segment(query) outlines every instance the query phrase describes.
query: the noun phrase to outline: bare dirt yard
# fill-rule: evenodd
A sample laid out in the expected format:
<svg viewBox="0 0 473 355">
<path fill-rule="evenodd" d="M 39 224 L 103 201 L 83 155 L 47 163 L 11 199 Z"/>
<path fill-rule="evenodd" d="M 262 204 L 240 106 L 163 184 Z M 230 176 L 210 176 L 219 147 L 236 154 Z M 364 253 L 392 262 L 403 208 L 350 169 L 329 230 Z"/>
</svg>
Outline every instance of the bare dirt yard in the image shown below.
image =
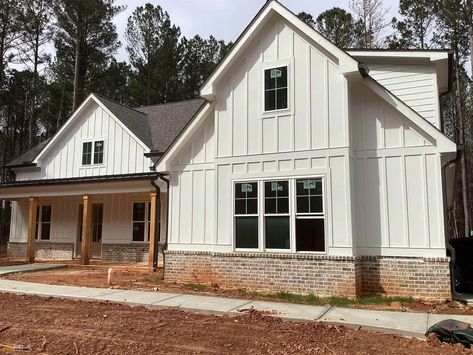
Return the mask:
<svg viewBox="0 0 473 355">
<path fill-rule="evenodd" d="M 107 277 L 109 268 L 113 267 L 113 288 L 133 290 L 160 291 L 165 292 L 215 295 L 215 296 L 298 303 L 320 305 L 330 304 L 337 306 L 382 310 L 425 312 L 444 314 L 458 314 L 473 315 L 473 308 L 454 301 L 437 302 L 407 299 L 395 299 L 386 301 L 382 298 L 363 299 L 354 302 L 344 299 L 322 299 L 286 294 L 271 294 L 257 293 L 241 289 L 223 289 L 216 285 L 209 285 L 199 284 L 198 280 L 191 284 L 183 285 L 162 282 L 162 273 L 151 273 L 146 265 L 128 264 L 121 265 L 115 264 L 97 263 L 87 266 L 80 265 L 75 262 L 68 261 L 67 268 L 31 273 L 8 275 L 7 279 L 22 281 L 61 285 L 69 285 L 104 288 L 108 288 Z"/>
<path fill-rule="evenodd" d="M 288 322 L 256 312 L 249 312 L 236 317 L 193 314 L 171 309 L 149 309 L 141 307 L 130 307 L 120 304 L 67 300 L 7 294 L 0 294 L 0 352 L 23 354 L 160 354 L 343 354 L 458 354 L 473 353 L 461 345 L 439 344 L 435 345 L 424 341 L 318 323 L 300 323 Z"/>
</svg>

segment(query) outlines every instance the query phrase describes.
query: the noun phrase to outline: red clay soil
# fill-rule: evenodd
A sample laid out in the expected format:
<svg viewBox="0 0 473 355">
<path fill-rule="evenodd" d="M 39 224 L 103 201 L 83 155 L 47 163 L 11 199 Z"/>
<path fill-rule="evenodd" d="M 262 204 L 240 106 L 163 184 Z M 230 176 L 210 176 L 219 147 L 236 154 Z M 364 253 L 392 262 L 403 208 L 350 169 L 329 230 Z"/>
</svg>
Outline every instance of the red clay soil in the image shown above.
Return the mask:
<svg viewBox="0 0 473 355">
<path fill-rule="evenodd" d="M 0 343 L 6 353 L 11 347 L 21 350 L 16 353 L 43 354 L 255 354 L 412 354 L 420 355 L 473 353 L 459 344 L 436 344 L 402 337 L 311 322 L 305 323 L 286 322 L 257 312 L 250 312 L 234 318 L 230 317 L 188 313 L 172 309 L 148 309 L 141 307 L 134 308 L 119 304 L 66 300 L 7 294 L 0 294 Z"/>
<path fill-rule="evenodd" d="M 101 263 L 87 266 L 83 266 L 70 262 L 66 268 L 31 273 L 8 275 L 6 279 L 60 285 L 68 285 L 103 288 L 108 288 L 107 277 L 109 268 L 113 267 L 113 287 L 122 289 L 151 291 L 157 290 L 166 292 L 200 294 L 257 300 L 284 301 L 243 290 L 222 289 L 215 285 L 211 287 L 193 287 L 199 285 L 181 285 L 163 282 L 161 276 L 150 271 L 145 265 L 127 264 L 122 265 Z M 416 300 L 410 303 L 404 302 L 395 302 L 391 304 L 369 305 L 357 305 L 353 307 L 368 309 L 380 310 L 426 312 L 442 314 L 454 314 L 473 315 L 473 308 L 454 301 L 438 302 Z"/>
</svg>

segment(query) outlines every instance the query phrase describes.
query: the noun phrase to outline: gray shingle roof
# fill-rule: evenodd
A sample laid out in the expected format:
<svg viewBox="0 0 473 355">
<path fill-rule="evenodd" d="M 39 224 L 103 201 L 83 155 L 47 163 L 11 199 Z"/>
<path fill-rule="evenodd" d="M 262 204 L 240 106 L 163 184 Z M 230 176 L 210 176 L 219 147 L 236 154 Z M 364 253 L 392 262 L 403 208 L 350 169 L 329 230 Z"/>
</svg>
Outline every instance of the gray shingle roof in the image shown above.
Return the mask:
<svg viewBox="0 0 473 355">
<path fill-rule="evenodd" d="M 133 108 L 115 102 L 100 95 L 93 94 L 99 100 L 131 131 L 145 144 L 149 147 L 151 151 L 160 152 L 165 152 L 195 115 L 206 101 L 201 98 L 169 103 Z M 5 166 L 10 167 L 31 164 L 40 153 L 49 141 L 48 139 L 9 163 Z"/>
<path fill-rule="evenodd" d="M 201 98 L 187 100 L 178 102 L 162 104 L 137 108 L 136 109 L 148 115 L 149 124 L 152 140 L 152 151 L 165 152 L 202 106 L 205 102 L 205 100 Z"/>
<path fill-rule="evenodd" d="M 149 127 L 147 117 L 144 113 L 131 108 L 113 101 L 98 94 L 93 95 L 102 102 L 117 118 L 147 146 L 151 149 L 152 147 L 152 141 Z"/>
<path fill-rule="evenodd" d="M 47 139 L 36 146 L 30 150 L 26 152 L 17 158 L 9 162 L 6 166 L 9 167 L 15 166 L 26 165 L 31 164 L 34 160 L 39 154 L 49 141 L 49 139 Z"/>
</svg>

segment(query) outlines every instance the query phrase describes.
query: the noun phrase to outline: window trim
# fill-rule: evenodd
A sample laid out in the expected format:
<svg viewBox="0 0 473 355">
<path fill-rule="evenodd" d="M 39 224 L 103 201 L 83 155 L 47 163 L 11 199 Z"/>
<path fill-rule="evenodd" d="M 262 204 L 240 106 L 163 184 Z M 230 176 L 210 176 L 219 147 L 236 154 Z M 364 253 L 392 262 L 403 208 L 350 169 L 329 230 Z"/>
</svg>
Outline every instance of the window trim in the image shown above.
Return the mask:
<svg viewBox="0 0 473 355">
<path fill-rule="evenodd" d="M 106 137 L 92 137 L 90 138 L 83 138 L 81 141 L 81 147 L 80 164 L 81 162 L 80 168 L 83 169 L 99 167 L 105 167 L 106 157 L 107 140 Z M 83 150 L 83 144 L 86 143 L 91 143 L 92 145 L 91 156 L 91 163 L 89 164 L 82 164 Z M 95 148 L 95 143 L 102 141 L 103 141 L 103 161 L 104 162 L 95 164 L 94 162 Z"/>
<path fill-rule="evenodd" d="M 150 239 L 151 211 L 151 201 L 141 200 L 133 200 L 131 206 L 131 226 L 130 239 L 132 244 L 149 244 Z M 145 220 L 143 221 L 135 221 L 133 217 L 133 213 L 134 205 L 140 203 L 144 203 L 145 205 Z M 143 223 L 144 221 L 144 240 L 142 241 L 134 241 L 133 238 L 133 227 L 134 223 Z"/>
<path fill-rule="evenodd" d="M 294 58 L 292 57 L 287 59 L 281 60 L 277 60 L 260 64 L 261 79 L 261 86 L 260 93 L 261 97 L 260 102 L 261 107 L 260 111 L 263 118 L 268 117 L 278 116 L 284 114 L 288 114 L 292 113 L 294 105 L 293 106 L 294 92 L 293 72 L 294 64 Z M 268 70 L 277 68 L 287 66 L 287 108 L 282 109 L 270 110 L 268 112 L 265 108 L 265 71 Z"/>
<path fill-rule="evenodd" d="M 329 249 L 329 237 L 331 232 L 330 225 L 330 217 L 327 212 L 329 206 L 327 193 L 330 177 L 328 173 L 315 172 L 311 174 L 292 176 L 278 176 L 251 178 L 246 179 L 241 177 L 231 179 L 231 186 L 232 206 L 231 215 L 232 221 L 231 226 L 232 248 L 234 252 L 270 253 L 295 254 L 328 255 Z M 323 215 L 308 215 L 307 218 L 325 219 L 324 240 L 324 251 L 296 251 L 296 221 L 297 217 L 296 192 L 296 181 L 305 179 L 322 179 L 322 206 L 324 213 Z M 265 248 L 265 220 L 264 199 L 265 195 L 264 191 L 264 183 L 271 181 L 289 181 L 289 207 L 290 229 L 290 249 L 271 249 Z M 245 183 L 256 182 L 260 191 L 257 204 L 258 208 L 258 215 L 250 215 L 258 218 L 258 248 L 236 248 L 235 217 L 235 184 L 240 183 Z M 280 216 L 271 213 L 270 216 Z"/>
</svg>

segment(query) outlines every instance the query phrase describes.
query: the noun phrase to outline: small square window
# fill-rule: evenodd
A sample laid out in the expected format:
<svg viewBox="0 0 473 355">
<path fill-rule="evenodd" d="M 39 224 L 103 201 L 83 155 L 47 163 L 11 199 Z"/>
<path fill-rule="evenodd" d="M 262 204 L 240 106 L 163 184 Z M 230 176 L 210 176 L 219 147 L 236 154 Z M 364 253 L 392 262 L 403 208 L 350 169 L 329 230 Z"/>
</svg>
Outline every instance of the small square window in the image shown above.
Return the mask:
<svg viewBox="0 0 473 355">
<path fill-rule="evenodd" d="M 264 80 L 265 84 L 264 91 L 265 91 L 264 96 L 265 104 L 264 102 L 265 111 L 279 110 L 288 108 L 288 89 L 287 66 L 282 67 L 274 68 L 265 70 L 265 76 Z"/>
</svg>

